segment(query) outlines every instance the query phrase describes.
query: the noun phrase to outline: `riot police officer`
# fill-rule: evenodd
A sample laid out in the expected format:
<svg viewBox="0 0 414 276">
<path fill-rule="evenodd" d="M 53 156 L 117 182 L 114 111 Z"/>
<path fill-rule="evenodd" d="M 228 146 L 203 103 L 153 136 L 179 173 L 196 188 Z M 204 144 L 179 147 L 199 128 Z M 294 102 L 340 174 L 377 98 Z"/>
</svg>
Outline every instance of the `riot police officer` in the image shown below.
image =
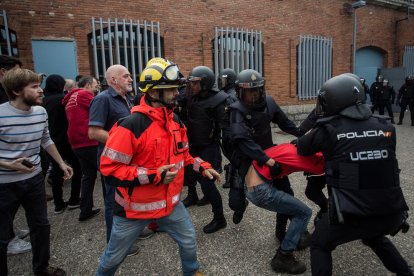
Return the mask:
<svg viewBox="0 0 414 276">
<path fill-rule="evenodd" d="M 409 106 L 409 108 L 411 115 L 411 126 L 414 126 L 414 76 L 407 76 L 405 79 L 405 83 L 403 84 L 399 90 L 397 101 L 398 104 L 401 108 L 400 112 L 398 125 L 402 125 L 403 121 L 403 120 L 407 106 Z"/>
<path fill-rule="evenodd" d="M 225 112 L 225 101 L 229 96 L 224 92 L 218 90 L 215 84 L 215 76 L 212 70 L 205 66 L 197 66 L 190 72 L 188 81 L 189 93 L 187 100 L 187 108 L 188 112 L 187 125 L 187 132 L 190 149 L 190 154 L 195 157 L 200 157 L 210 163 L 216 169 L 220 166 L 221 154 L 219 141 L 220 135 L 229 136 L 228 121 L 228 116 Z M 195 185 L 196 181 L 200 182 L 202 191 L 208 201 L 211 203 L 214 216 L 213 220 L 202 229 L 206 233 L 212 233 L 217 231 L 222 228 L 226 227 L 227 223 L 223 213 L 223 205 L 221 196 L 213 180 L 200 177 L 191 170 L 187 169 L 185 172 L 185 181 L 188 185 L 188 196 L 184 200 L 186 207 L 196 203 L 198 199 Z"/>
<path fill-rule="evenodd" d="M 221 71 L 219 75 L 218 82 L 219 89 L 227 93 L 230 97 L 229 101 L 233 102 L 237 101 L 237 97 L 235 88 L 236 74 L 234 70 L 230 68 L 226 68 Z M 236 169 L 229 163 L 224 166 L 225 176 L 225 182 L 222 187 L 225 188 L 230 188 L 232 182 L 239 181 L 239 176 Z M 232 150 L 232 144 L 230 139 L 222 138 L 222 145 L 223 153 L 229 160 Z M 227 113 L 229 110 L 226 110 Z"/>
<path fill-rule="evenodd" d="M 394 88 L 390 85 L 388 80 L 384 78 L 382 86 L 380 88 L 377 92 L 376 98 L 376 102 L 378 109 L 380 115 L 384 115 L 384 108 L 386 108 L 390 118 L 391 118 L 391 123 L 395 124 L 394 120 L 392 108 L 391 104 L 393 104 L 395 100 L 395 93 L 396 95 Z"/>
<path fill-rule="evenodd" d="M 365 102 L 367 102 L 367 96 L 369 95 L 370 100 L 371 102 L 373 101 L 372 96 L 370 93 L 370 91 L 368 85 L 367 86 L 365 78 L 361 78 L 363 77 L 359 78 L 362 85 L 364 89 L 365 93 Z"/>
<path fill-rule="evenodd" d="M 382 117 L 373 116 L 368 106 L 363 103 L 365 96 L 360 82 L 349 76 L 342 74 L 327 81 L 322 87 L 318 96 L 317 107 L 318 113 L 326 118 L 318 119 L 317 126 L 297 141 L 298 154 L 307 155 L 321 151 L 325 159 L 325 167 L 329 198 L 329 211 L 316 224 L 311 246 L 311 257 L 312 275 L 332 275 L 332 261 L 331 252 L 339 245 L 355 240 L 360 239 L 376 253 L 387 269 L 399 275 L 413 275 L 406 262 L 391 242 L 385 235 L 395 233 L 400 229 L 404 219 L 404 212 L 408 209 L 399 184 L 399 172 L 397 160 L 395 155 L 396 145 L 395 128 Z"/>
<path fill-rule="evenodd" d="M 237 77 L 236 84 L 236 90 L 239 101 L 233 103 L 230 107 L 230 123 L 234 152 L 232 158 L 232 164 L 238 169 L 242 182 L 237 182 L 230 188 L 229 201 L 230 208 L 235 211 L 232 220 L 239 223 L 246 208 L 244 188 L 244 179 L 251 163 L 254 159 L 262 166 L 266 165 L 272 168 L 276 161 L 267 156 L 264 151 L 274 145 L 272 140 L 271 123 L 276 123 L 283 131 L 296 136 L 300 136 L 300 131 L 275 102 L 271 96 L 266 96 L 264 86 L 265 80 L 259 72 L 251 69 L 247 69 L 240 72 Z M 276 226 L 276 236 L 281 244 L 285 237 L 288 216 L 278 212 Z M 277 189 L 287 193 L 293 195 L 289 180 L 287 177 L 275 179 L 273 184 Z M 295 269 L 304 265 L 299 262 L 294 265 Z"/>
<path fill-rule="evenodd" d="M 377 81 L 373 82 L 370 88 L 369 92 L 371 99 L 372 104 L 371 109 L 372 113 L 373 112 L 378 108 L 377 105 L 377 96 L 383 84 L 383 79 L 385 78 L 381 75 L 377 75 L 376 80 Z"/>
</svg>

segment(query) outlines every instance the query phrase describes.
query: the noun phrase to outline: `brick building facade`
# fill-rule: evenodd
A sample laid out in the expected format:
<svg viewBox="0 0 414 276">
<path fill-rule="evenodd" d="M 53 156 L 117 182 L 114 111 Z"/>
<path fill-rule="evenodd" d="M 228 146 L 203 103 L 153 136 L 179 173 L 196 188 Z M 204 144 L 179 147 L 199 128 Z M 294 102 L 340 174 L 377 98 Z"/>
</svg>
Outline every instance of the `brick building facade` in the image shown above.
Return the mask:
<svg viewBox="0 0 414 276">
<path fill-rule="evenodd" d="M 338 0 L 323 1 L 319 0 L 267 0 L 245 1 L 200 0 L 180 1 L 165 0 L 155 1 L 125 1 L 55 0 L 51 1 L 1 0 L 0 9 L 6 11 L 9 19 L 9 28 L 16 32 L 18 41 L 19 57 L 27 68 L 34 68 L 31 41 L 37 39 L 73 40 L 76 44 L 78 70 L 80 74 L 91 74 L 93 70 L 88 34 L 92 32 L 91 17 L 113 18 L 154 21 L 159 22 L 164 43 L 164 56 L 176 62 L 184 73 L 188 74 L 192 67 L 199 65 L 213 66 L 213 43 L 215 27 L 234 27 L 260 30 L 263 35 L 263 71 L 267 82 L 266 87 L 267 93 L 273 95 L 281 105 L 295 105 L 315 102 L 298 100 L 296 93 L 297 48 L 300 34 L 332 37 L 332 75 L 352 71 L 353 15 L 350 5 L 354 1 Z M 383 6 L 368 1 L 367 6 L 357 10 L 357 49 L 373 45 L 384 53 L 384 67 L 401 67 L 404 46 L 414 45 L 414 19 L 397 21 L 407 16 L 407 9 L 397 9 L 391 6 Z"/>
</svg>

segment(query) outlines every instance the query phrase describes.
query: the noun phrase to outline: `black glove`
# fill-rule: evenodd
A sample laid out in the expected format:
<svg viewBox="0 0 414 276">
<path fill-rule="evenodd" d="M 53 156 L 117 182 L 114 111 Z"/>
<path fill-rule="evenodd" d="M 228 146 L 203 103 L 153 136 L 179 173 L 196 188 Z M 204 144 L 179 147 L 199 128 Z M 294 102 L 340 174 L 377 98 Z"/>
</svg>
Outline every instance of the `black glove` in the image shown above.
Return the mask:
<svg viewBox="0 0 414 276">
<path fill-rule="evenodd" d="M 272 177 L 273 178 L 277 177 L 282 171 L 282 166 L 281 168 L 280 164 L 276 163 L 274 165 L 269 167 L 270 169 L 270 173 Z"/>
<path fill-rule="evenodd" d="M 297 146 L 298 139 L 294 139 L 289 143 L 294 145 Z"/>
</svg>

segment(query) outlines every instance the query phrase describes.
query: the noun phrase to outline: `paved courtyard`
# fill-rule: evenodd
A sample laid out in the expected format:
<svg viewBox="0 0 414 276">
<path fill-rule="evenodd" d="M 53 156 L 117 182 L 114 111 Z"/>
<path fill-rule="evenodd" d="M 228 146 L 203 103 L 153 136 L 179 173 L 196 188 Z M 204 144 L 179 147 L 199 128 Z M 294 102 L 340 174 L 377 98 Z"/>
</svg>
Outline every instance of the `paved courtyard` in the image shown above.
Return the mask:
<svg viewBox="0 0 414 276">
<path fill-rule="evenodd" d="M 189 208 L 197 232 L 198 252 L 201 269 L 206 275 L 275 275 L 271 268 L 269 263 L 279 245 L 274 236 L 275 214 L 249 204 L 243 221 L 237 225 L 232 224 L 232 212 L 228 206 L 228 190 L 218 186 L 223 198 L 228 226 L 220 231 L 207 235 L 203 233 L 202 228 L 212 219 L 211 206 L 193 206 Z M 103 211 L 96 217 L 89 221 L 82 223 L 78 223 L 79 209 L 71 210 L 55 216 L 53 202 L 48 202 L 48 209 L 51 228 L 51 264 L 60 266 L 67 271 L 67 275 L 93 275 L 98 264 L 99 258 L 105 247 L 105 228 Z M 119 269 L 116 275 L 181 275 L 181 271 L 177 246 L 166 233 L 157 233 L 154 237 L 140 242 L 141 248 L 140 253 L 126 259 Z M 375 255 L 358 241 L 337 248 L 333 255 L 334 265 L 334 275 L 391 275 L 383 266 Z M 397 154 L 401 171 L 401 182 L 410 210 L 414 209 L 414 127 L 410 126 L 408 117 L 403 126 L 397 126 Z M 414 265 L 414 216 L 411 210 L 409 221 L 412 227 L 408 233 L 390 237 L 410 265 Z M 9 275 L 32 275 L 31 268 L 31 253 L 27 253 L 8 257 Z M 316 206 L 304 197 L 305 178 L 302 173 L 294 173 L 290 178 L 295 194 L 316 212 Z M 103 209 L 102 191 L 98 181 L 95 187 L 95 206 Z M 308 269 L 303 275 L 310 275 L 309 249 L 297 252 L 298 258 L 306 262 Z M 15 225 L 21 228 L 27 229 L 23 211 L 20 208 L 15 221 Z M 276 143 L 288 142 L 294 137 L 275 132 Z M 70 185 L 66 184 L 64 188 L 67 195 Z M 309 224 L 309 231 L 313 232 L 313 225 Z M 186 194 L 186 187 L 183 193 L 183 199 Z M 47 188 L 50 193 L 50 188 L 48 184 Z"/>
</svg>

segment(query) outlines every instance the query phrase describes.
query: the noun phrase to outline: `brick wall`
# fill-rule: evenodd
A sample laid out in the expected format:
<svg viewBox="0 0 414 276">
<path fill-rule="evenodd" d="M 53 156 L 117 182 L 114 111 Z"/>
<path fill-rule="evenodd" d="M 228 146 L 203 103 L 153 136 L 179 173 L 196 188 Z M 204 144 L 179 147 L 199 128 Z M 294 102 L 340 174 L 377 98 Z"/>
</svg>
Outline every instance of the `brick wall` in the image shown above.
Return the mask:
<svg viewBox="0 0 414 276">
<path fill-rule="evenodd" d="M 343 6 L 354 1 L 341 0 L 258 0 L 254 1 L 218 0 L 194 0 L 184 1 L 160 0 L 137 1 L 127 0 L 123 1 L 57 0 L 53 1 L 1 0 L 0 9 L 5 9 L 10 19 L 9 27 L 17 32 L 20 57 L 26 67 L 33 68 L 31 39 L 67 39 L 76 41 L 79 74 L 89 74 L 91 70 L 87 36 L 91 31 L 91 17 L 96 17 L 141 20 L 160 22 L 162 35 L 164 39 L 165 56 L 179 64 L 185 75 L 195 66 L 200 65 L 213 66 L 212 41 L 215 27 L 234 27 L 262 30 L 264 38 L 264 74 L 267 80 L 266 89 L 281 105 L 291 105 L 312 104 L 314 101 L 298 101 L 296 97 L 296 48 L 300 34 L 328 36 L 333 38 L 333 75 L 351 71 L 352 63 L 353 16 L 344 10 Z M 404 45 L 414 45 L 414 19 L 399 22 L 396 41 L 395 21 L 406 16 L 406 11 L 399 11 L 369 4 L 365 7 L 357 10 L 358 16 L 357 47 L 374 46 L 381 48 L 385 54 L 385 66 L 391 67 L 401 65 Z"/>
</svg>

